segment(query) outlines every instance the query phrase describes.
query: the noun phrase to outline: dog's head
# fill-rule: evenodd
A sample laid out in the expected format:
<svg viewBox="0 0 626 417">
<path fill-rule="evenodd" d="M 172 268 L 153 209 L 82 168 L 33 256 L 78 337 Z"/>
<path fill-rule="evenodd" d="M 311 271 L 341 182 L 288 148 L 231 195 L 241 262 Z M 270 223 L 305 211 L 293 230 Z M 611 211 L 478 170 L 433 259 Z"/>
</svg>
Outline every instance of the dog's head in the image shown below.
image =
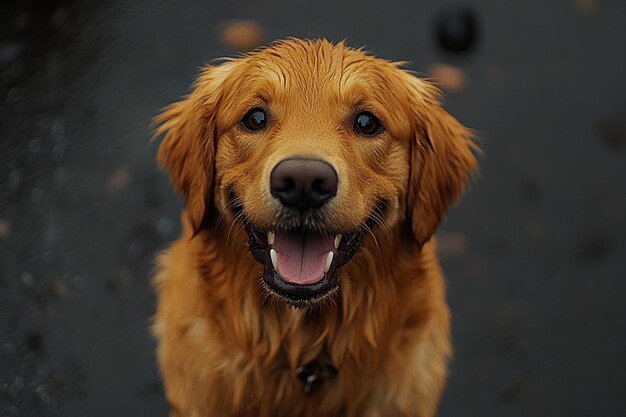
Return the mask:
<svg viewBox="0 0 626 417">
<path fill-rule="evenodd" d="M 406 224 L 417 244 L 422 245 L 430 238 L 450 203 L 459 196 L 476 165 L 470 133 L 440 107 L 437 89 L 428 83 L 400 69 L 395 64 L 347 47 L 342 43 L 334 45 L 324 40 L 313 41 L 292 39 L 280 42 L 254 53 L 204 69 L 187 98 L 168 107 L 157 119 L 157 134 L 166 134 L 158 152 L 159 161 L 169 170 L 174 187 L 186 195 L 186 208 L 191 225 L 198 231 L 208 226 L 216 216 L 231 222 L 241 221 L 247 230 L 249 247 L 254 258 L 265 266 L 264 283 L 270 292 L 299 305 L 322 298 L 336 288 L 338 269 L 353 257 L 368 229 Z"/>
</svg>

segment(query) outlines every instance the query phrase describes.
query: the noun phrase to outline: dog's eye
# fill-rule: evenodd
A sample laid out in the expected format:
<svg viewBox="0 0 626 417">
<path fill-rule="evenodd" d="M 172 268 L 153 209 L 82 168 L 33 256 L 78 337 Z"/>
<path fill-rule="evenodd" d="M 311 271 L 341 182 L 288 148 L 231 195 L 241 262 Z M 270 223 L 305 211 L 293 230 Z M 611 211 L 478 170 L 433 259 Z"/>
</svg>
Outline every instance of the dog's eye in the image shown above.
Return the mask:
<svg viewBox="0 0 626 417">
<path fill-rule="evenodd" d="M 380 122 L 375 116 L 368 112 L 363 112 L 358 114 L 355 120 L 354 125 L 354 129 L 357 133 L 368 137 L 377 135 L 382 132 L 383 127 Z"/>
<path fill-rule="evenodd" d="M 257 108 L 251 110 L 246 114 L 242 120 L 242 122 L 246 129 L 253 131 L 257 131 L 262 129 L 266 126 L 267 120 L 266 114 L 264 110 Z"/>
</svg>

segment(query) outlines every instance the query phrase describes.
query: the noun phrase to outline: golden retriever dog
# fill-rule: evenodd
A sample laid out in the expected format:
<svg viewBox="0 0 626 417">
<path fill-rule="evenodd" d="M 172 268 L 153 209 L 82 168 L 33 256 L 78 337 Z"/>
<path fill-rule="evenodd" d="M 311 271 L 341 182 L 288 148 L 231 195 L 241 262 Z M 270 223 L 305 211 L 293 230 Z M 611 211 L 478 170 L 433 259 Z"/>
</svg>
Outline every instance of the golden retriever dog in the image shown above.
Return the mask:
<svg viewBox="0 0 626 417">
<path fill-rule="evenodd" d="M 432 84 L 400 69 L 399 65 L 326 40 L 289 39 L 202 70 L 189 95 L 166 108 L 155 120 L 157 136 L 163 136 L 157 155 L 176 189 L 185 195 L 182 236 L 158 258 L 158 271 L 154 280 L 159 299 L 153 330 L 158 340 L 158 358 L 172 417 L 405 416 L 431 417 L 436 413 L 451 355 L 449 316 L 442 273 L 436 257 L 433 233 L 449 205 L 459 196 L 477 166 L 471 133 L 440 107 L 438 90 Z"/>
</svg>

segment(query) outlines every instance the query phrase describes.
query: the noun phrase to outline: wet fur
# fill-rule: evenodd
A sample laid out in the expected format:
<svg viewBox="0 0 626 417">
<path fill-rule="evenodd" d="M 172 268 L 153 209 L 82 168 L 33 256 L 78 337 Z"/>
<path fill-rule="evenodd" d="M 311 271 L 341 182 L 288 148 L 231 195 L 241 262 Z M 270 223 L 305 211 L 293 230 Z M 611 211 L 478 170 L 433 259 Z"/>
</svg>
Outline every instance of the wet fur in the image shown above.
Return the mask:
<svg viewBox="0 0 626 417">
<path fill-rule="evenodd" d="M 399 69 L 396 65 L 337 43 L 290 39 L 252 54 L 204 69 L 189 96 L 167 108 L 157 119 L 157 135 L 164 135 L 157 157 L 170 174 L 174 187 L 186 196 L 182 236 L 158 258 L 159 269 L 154 279 L 159 299 L 153 330 L 158 340 L 158 357 L 172 416 L 186 417 L 381 416 L 433 417 L 445 382 L 447 363 L 451 356 L 449 317 L 442 272 L 437 262 L 433 233 L 449 205 L 460 195 L 476 165 L 470 133 L 440 107 L 437 90 L 427 82 Z M 304 152 L 329 160 L 336 168 L 344 187 L 316 223 L 327 230 L 353 230 L 363 223 L 376 201 L 385 200 L 386 209 L 354 258 L 339 270 L 339 291 L 311 308 L 298 310 L 266 292 L 261 285 L 262 267 L 249 253 L 242 220 L 264 227 L 274 226 L 279 209 L 267 190 L 267 170 L 284 157 Z M 378 111 L 388 132 L 378 141 L 362 141 L 341 128 L 337 114 L 348 108 L 341 98 L 361 96 L 359 104 Z M 246 96 L 243 86 L 273 100 L 280 129 L 269 130 L 257 140 L 236 129 L 243 112 L 259 99 Z M 325 381 L 311 397 L 305 396 L 295 369 L 313 360 L 334 365 L 338 376 Z M 245 218 L 235 218 L 231 204 L 242 204 Z M 367 96 L 362 79 L 379 89 L 376 95 Z M 265 70 L 251 78 L 259 67 Z"/>
</svg>

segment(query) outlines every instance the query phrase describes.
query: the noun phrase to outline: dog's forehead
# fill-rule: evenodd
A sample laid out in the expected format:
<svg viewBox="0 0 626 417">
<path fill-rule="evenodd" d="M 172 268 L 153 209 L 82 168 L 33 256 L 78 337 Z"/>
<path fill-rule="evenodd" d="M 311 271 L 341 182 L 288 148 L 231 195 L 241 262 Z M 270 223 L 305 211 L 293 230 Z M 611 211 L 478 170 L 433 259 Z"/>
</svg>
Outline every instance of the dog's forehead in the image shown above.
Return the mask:
<svg viewBox="0 0 626 417">
<path fill-rule="evenodd" d="M 341 43 L 333 44 L 327 41 L 307 41 L 289 40 L 271 46 L 251 56 L 249 64 L 255 80 L 251 85 L 263 90 L 270 90 L 268 95 L 274 98 L 281 97 L 288 99 L 302 99 L 306 100 L 348 98 L 355 99 L 355 95 L 377 95 L 382 90 L 388 90 L 395 83 L 400 70 L 390 62 L 368 55 L 361 51 L 350 48 Z"/>
<path fill-rule="evenodd" d="M 361 64 L 366 61 L 372 61 L 376 59 L 358 50 L 351 49 L 342 43 L 335 44 L 325 41 L 285 41 L 270 46 L 256 54 L 255 57 L 265 69 L 274 67 L 280 71 L 278 75 L 287 79 L 305 81 L 299 77 L 305 76 L 309 79 L 329 78 L 340 77 L 351 66 Z"/>
</svg>

